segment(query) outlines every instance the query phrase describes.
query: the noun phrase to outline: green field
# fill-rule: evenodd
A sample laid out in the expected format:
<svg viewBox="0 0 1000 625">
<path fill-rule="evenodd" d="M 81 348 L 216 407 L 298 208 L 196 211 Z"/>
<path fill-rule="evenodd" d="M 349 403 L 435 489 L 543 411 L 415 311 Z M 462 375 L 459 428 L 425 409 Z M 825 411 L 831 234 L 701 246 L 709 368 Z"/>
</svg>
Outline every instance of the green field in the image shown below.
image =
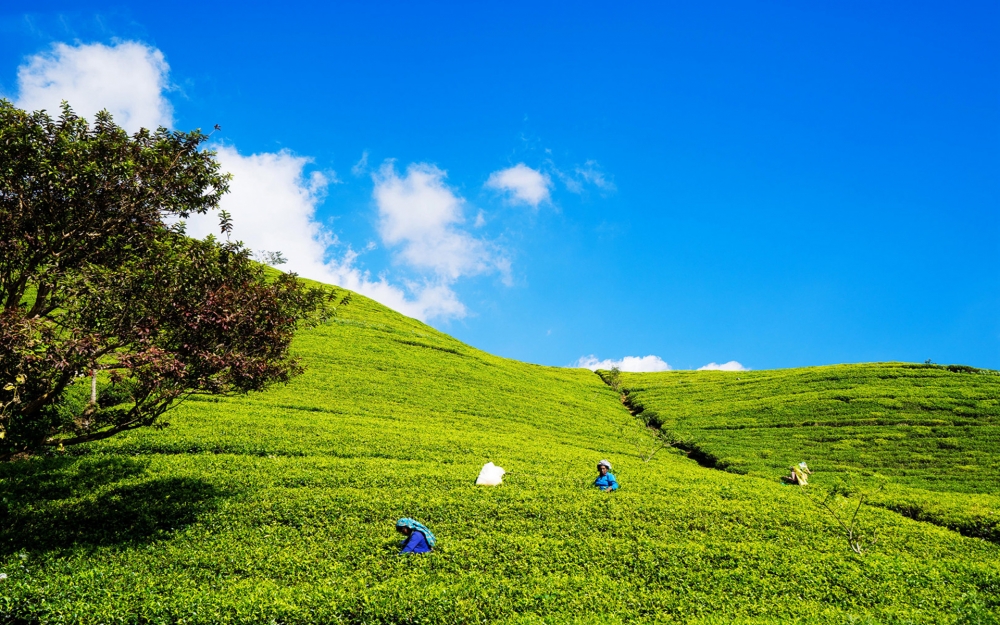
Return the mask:
<svg viewBox="0 0 1000 625">
<path fill-rule="evenodd" d="M 819 474 L 813 482 L 823 485 L 847 473 L 869 487 L 885 486 L 871 501 L 896 511 L 1000 543 L 1000 374 L 967 367 L 881 363 L 748 372 L 676 372 L 622 375 L 629 404 L 640 417 L 670 433 L 704 463 L 730 471 L 774 479 L 789 474 L 788 466 L 803 460 Z"/>
<path fill-rule="evenodd" d="M 598 376 L 588 371 L 537 366 L 493 357 L 355 294 L 332 322 L 300 333 L 294 345 L 308 370 L 286 386 L 243 398 L 189 402 L 171 414 L 166 429 L 139 431 L 61 455 L 0 465 L 0 623 L 450 623 L 457 622 L 902 623 L 1000 623 L 1000 545 L 879 507 L 864 506 L 858 517 L 864 533 L 878 532 L 879 542 L 862 557 L 849 550 L 842 529 L 801 490 L 778 482 L 784 466 L 804 458 L 814 465 L 816 490 L 851 466 L 853 452 L 816 438 L 794 445 L 769 444 L 771 459 L 726 425 L 741 394 L 727 385 L 772 374 L 626 376 L 628 387 L 663 418 L 706 419 L 687 429 L 692 440 L 747 474 L 704 468 L 679 449 L 665 449 L 645 463 L 641 457 L 650 436 Z M 947 445 L 920 447 L 930 459 L 891 476 L 900 489 L 996 500 L 996 449 L 996 377 L 917 369 L 953 382 L 910 389 L 917 405 L 898 397 L 908 424 L 874 422 L 850 426 L 883 429 L 883 453 L 909 456 L 920 429 L 950 428 Z M 838 380 L 837 368 L 819 368 L 760 389 L 756 399 L 742 406 L 741 418 L 765 420 L 774 416 L 771 392 L 781 386 L 783 398 L 816 393 L 805 380 L 812 374 Z M 427 556 L 399 556 L 394 520 L 409 515 L 426 523 L 438 536 L 438 549 Z M 623 489 L 609 496 L 590 487 L 598 458 L 610 459 Z M 489 460 L 509 470 L 502 487 L 474 487 L 479 468 Z M 929 423 L 946 411 L 919 407 L 944 402 L 955 401 L 947 423 Z M 846 397 L 857 390 L 856 374 L 837 381 Z M 904 370 L 902 365 L 874 365 L 857 371 Z M 687 386 L 682 400 L 666 387 L 675 382 Z M 850 435 L 852 450 L 868 444 L 860 433 Z M 862 376 L 876 389 L 884 382 L 874 373 Z"/>
</svg>

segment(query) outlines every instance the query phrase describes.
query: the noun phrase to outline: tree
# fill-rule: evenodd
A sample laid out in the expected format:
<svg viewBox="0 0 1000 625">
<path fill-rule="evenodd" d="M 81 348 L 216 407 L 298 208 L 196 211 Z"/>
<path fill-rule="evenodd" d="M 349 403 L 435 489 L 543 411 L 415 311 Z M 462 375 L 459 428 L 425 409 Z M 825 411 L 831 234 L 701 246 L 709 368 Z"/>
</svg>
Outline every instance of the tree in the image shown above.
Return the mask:
<svg viewBox="0 0 1000 625">
<path fill-rule="evenodd" d="M 877 479 L 874 488 L 866 487 L 855 474 L 847 473 L 824 494 L 820 492 L 814 495 L 815 487 L 798 481 L 800 492 L 818 507 L 828 513 L 839 527 L 851 551 L 862 557 L 877 544 L 879 539 L 877 528 L 865 529 L 860 522 L 858 516 L 866 499 L 870 499 L 884 489 L 886 484 L 884 479 Z"/>
<path fill-rule="evenodd" d="M 155 425 L 166 410 L 193 393 L 227 394 L 258 390 L 287 379 L 301 369 L 288 348 L 298 323 L 321 316 L 329 300 L 325 291 L 303 287 L 293 274 L 270 275 L 239 242 L 190 239 L 184 235 L 182 220 L 166 226 L 164 218 L 178 219 L 215 209 L 228 187 L 228 175 L 222 174 L 212 152 L 202 149 L 206 134 L 144 129 L 129 137 L 106 112 L 99 113 L 92 128 L 65 104 L 58 120 L 41 111 L 29 114 L 0 99 L 0 460 L 103 438 L 138 427 Z M 74 392 L 89 381 L 95 390 L 82 402 Z"/>
</svg>

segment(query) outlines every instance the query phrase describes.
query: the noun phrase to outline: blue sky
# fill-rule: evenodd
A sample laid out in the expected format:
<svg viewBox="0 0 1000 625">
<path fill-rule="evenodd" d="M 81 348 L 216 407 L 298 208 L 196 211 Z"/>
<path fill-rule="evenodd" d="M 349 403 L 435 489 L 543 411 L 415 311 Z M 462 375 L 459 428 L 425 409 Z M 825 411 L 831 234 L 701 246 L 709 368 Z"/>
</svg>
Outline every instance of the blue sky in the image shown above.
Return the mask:
<svg viewBox="0 0 1000 625">
<path fill-rule="evenodd" d="M 491 353 L 559 366 L 632 357 L 629 367 L 686 369 L 733 361 L 754 369 L 890 360 L 1000 366 L 1000 9 L 995 3 L 842 3 L 824 8 L 789 2 L 626 3 L 298 3 L 113 3 L 83 2 L 7 2 L 0 9 L 0 93 L 24 106 L 47 106 L 65 96 L 82 114 L 103 105 L 131 123 L 223 129 L 212 138 L 223 164 L 235 177 L 228 207 L 237 220 L 236 234 L 255 248 L 282 252 L 303 276 L 339 280 Z M 193 234 L 209 232 L 211 223 L 191 223 Z"/>
</svg>

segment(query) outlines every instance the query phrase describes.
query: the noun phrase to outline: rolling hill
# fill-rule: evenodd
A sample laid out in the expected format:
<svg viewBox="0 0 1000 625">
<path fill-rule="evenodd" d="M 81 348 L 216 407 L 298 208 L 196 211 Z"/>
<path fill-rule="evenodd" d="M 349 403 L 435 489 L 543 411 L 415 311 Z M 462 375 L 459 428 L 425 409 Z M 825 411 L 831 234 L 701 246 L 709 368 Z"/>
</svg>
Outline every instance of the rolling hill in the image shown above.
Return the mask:
<svg viewBox="0 0 1000 625">
<path fill-rule="evenodd" d="M 765 457 L 735 424 L 776 417 L 767 372 L 753 372 L 759 398 L 740 405 L 739 421 L 729 421 L 733 378 L 672 373 L 626 379 L 632 399 L 705 450 L 744 474 L 703 467 L 682 450 L 668 448 L 643 461 L 652 437 L 599 376 L 585 370 L 544 367 L 494 357 L 354 293 L 332 322 L 300 333 L 294 345 L 307 371 L 287 385 L 246 397 L 190 401 L 173 412 L 165 429 L 138 431 L 67 453 L 0 465 L 0 623 L 608 623 L 623 622 L 744 623 L 997 623 L 1000 609 L 1000 545 L 879 506 L 862 506 L 856 530 L 879 539 L 863 556 L 853 553 L 838 522 L 815 502 L 853 462 L 842 440 L 870 440 L 859 434 L 834 441 L 815 436 L 795 445 L 768 438 Z M 913 476 L 878 467 L 909 492 L 994 498 L 996 448 L 975 425 L 996 415 L 995 386 L 979 387 L 976 375 L 954 375 L 948 391 L 978 396 L 970 414 L 951 408 L 946 424 L 915 420 L 945 412 L 903 402 L 907 425 L 946 428 L 949 445 L 916 446 L 893 419 L 850 426 L 886 429 L 878 449 L 903 457 L 917 449 L 930 458 Z M 399 556 L 394 520 L 414 516 L 436 532 L 439 547 L 429 556 Z M 776 475 L 808 450 L 816 491 L 782 485 Z M 828 401 L 808 383 L 810 369 L 775 383 L 798 402 Z M 609 458 L 623 489 L 611 495 L 592 489 L 596 460 Z M 508 469 L 502 486 L 475 487 L 478 469 L 488 460 Z M 859 390 L 853 373 L 837 383 L 846 398 Z M 937 391 L 913 386 L 911 396 L 942 403 Z M 683 378 L 702 389 L 686 395 L 668 387 Z M 851 509 L 851 496 L 832 499 L 834 506 Z M 822 374 L 837 380 L 843 372 L 833 367 Z M 881 385 L 877 375 L 865 378 L 873 389 Z M 680 413 L 690 421 L 665 421 Z"/>
<path fill-rule="evenodd" d="M 789 474 L 788 465 L 804 460 L 829 482 L 843 476 L 871 491 L 871 503 L 1000 544 L 1000 374 L 964 366 L 919 365 L 904 363 L 876 363 L 751 372 L 673 372 L 657 374 L 623 374 L 627 404 L 643 421 L 665 430 L 704 464 L 736 473 L 746 473 L 772 479 Z"/>
</svg>

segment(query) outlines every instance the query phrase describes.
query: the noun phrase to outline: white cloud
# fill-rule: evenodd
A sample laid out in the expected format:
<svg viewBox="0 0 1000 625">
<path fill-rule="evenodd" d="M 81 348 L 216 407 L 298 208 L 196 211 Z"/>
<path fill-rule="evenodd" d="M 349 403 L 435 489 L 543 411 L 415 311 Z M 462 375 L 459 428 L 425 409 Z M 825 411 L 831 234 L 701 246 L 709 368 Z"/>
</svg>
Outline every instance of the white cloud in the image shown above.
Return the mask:
<svg viewBox="0 0 1000 625">
<path fill-rule="evenodd" d="M 606 359 L 601 361 L 594 355 L 582 357 L 571 366 L 577 368 L 586 368 L 592 370 L 604 369 L 609 370 L 614 367 L 618 367 L 622 372 L 651 372 L 668 371 L 672 368 L 659 357 L 652 355 L 641 357 L 627 356 L 619 360 Z"/>
<path fill-rule="evenodd" d="M 527 166 L 523 162 L 512 167 L 492 173 L 485 184 L 487 188 L 509 193 L 512 202 L 525 204 L 536 208 L 543 202 L 550 201 L 550 194 L 551 180 L 549 176 Z"/>
<path fill-rule="evenodd" d="M 281 251 L 289 262 L 283 267 L 304 275 L 316 269 L 315 264 L 321 263 L 327 248 L 336 239 L 314 219 L 315 208 L 324 195 L 328 181 L 319 171 L 306 176 L 304 169 L 311 159 L 285 152 L 242 155 L 232 146 L 215 146 L 222 170 L 233 174 L 230 192 L 221 199 L 220 207 L 233 215 L 233 239 L 240 240 L 253 250 Z M 201 238 L 209 234 L 220 236 L 216 213 L 200 216 L 192 216 L 187 223 L 188 234 Z"/>
<path fill-rule="evenodd" d="M 358 254 L 349 248 L 342 259 L 332 259 L 325 263 L 324 267 L 326 271 L 320 279 L 363 294 L 403 314 L 422 320 L 435 319 L 462 318 L 467 315 L 467 310 L 449 284 L 439 281 L 427 280 L 423 282 L 407 282 L 405 290 L 388 282 L 383 275 L 374 280 L 368 271 L 360 269 L 354 265 Z"/>
<path fill-rule="evenodd" d="M 64 43 L 56 43 L 50 51 L 29 57 L 18 69 L 18 95 L 15 105 L 29 111 L 45 109 L 53 116 L 59 115 L 62 100 L 66 100 L 77 114 L 92 120 L 94 114 L 106 108 L 113 116 L 116 123 L 132 133 L 143 127 L 154 129 L 161 125 L 168 127 L 172 126 L 172 106 L 162 93 L 167 89 L 169 68 L 161 51 L 139 42 L 126 41 L 107 46 L 99 43 L 71 46 Z"/>
<path fill-rule="evenodd" d="M 431 271 L 443 281 L 450 282 L 462 277 L 498 270 L 509 280 L 509 262 L 483 241 L 456 227 L 464 221 L 463 210 L 465 201 L 456 195 L 444 182 L 447 173 L 429 164 L 411 164 L 402 178 L 397 174 L 393 162 L 389 161 L 373 177 L 375 188 L 373 194 L 379 213 L 379 230 L 384 244 L 399 247 L 398 259 L 413 268 Z"/>
<path fill-rule="evenodd" d="M 731 361 L 721 364 L 719 364 L 712 362 L 697 369 L 699 371 L 749 371 L 749 369 L 745 367 L 740 363 L 736 361 Z"/>
<path fill-rule="evenodd" d="M 412 165 L 401 179 L 389 163 L 375 178 L 383 242 L 401 247 L 400 259 L 424 276 L 397 286 L 382 275 L 375 277 L 357 266 L 359 254 L 349 246 L 341 247 L 334 233 L 315 219 L 316 209 L 329 185 L 341 183 L 334 171 L 305 173 L 310 159 L 285 152 L 242 155 L 233 146 L 216 146 L 221 167 L 234 175 L 229 192 L 221 201 L 221 208 L 233 214 L 233 237 L 257 252 L 281 252 L 288 262 L 281 268 L 362 293 L 402 313 L 421 319 L 462 318 L 468 313 L 451 287 L 456 278 L 497 269 L 509 284 L 510 263 L 490 245 L 460 230 L 463 202 L 443 182 L 446 173 L 428 165 Z M 130 131 L 172 125 L 172 107 L 164 95 L 168 87 L 169 68 L 160 50 L 138 42 L 122 42 L 109 46 L 101 44 L 75 45 L 56 43 L 50 51 L 28 58 L 18 71 L 18 106 L 28 110 L 46 109 L 58 115 L 61 100 L 67 100 L 78 114 L 89 117 L 106 107 L 118 124 Z M 186 225 L 191 236 L 220 235 L 217 214 L 191 216 Z M 366 151 L 351 172 L 357 176 L 368 171 Z M 373 241 L 363 251 L 374 249 Z M 340 248 L 339 256 L 330 252 Z"/>
<path fill-rule="evenodd" d="M 373 277 L 355 264 L 359 255 L 349 247 L 339 258 L 329 256 L 330 247 L 338 244 L 336 236 L 315 219 L 315 212 L 330 180 L 319 171 L 306 175 L 305 168 L 311 160 L 288 152 L 242 155 L 232 146 L 217 147 L 219 161 L 223 170 L 233 174 L 230 193 L 223 197 L 220 207 L 233 215 L 232 238 L 242 241 L 254 251 L 281 251 L 288 262 L 280 267 L 307 277 L 356 291 L 407 315 L 423 320 L 438 318 L 460 318 L 466 316 L 466 310 L 446 281 L 436 280 L 409 283 L 402 287 L 392 284 L 383 276 Z M 218 215 L 194 215 L 187 221 L 187 232 L 193 236 L 219 235 Z"/>
</svg>

